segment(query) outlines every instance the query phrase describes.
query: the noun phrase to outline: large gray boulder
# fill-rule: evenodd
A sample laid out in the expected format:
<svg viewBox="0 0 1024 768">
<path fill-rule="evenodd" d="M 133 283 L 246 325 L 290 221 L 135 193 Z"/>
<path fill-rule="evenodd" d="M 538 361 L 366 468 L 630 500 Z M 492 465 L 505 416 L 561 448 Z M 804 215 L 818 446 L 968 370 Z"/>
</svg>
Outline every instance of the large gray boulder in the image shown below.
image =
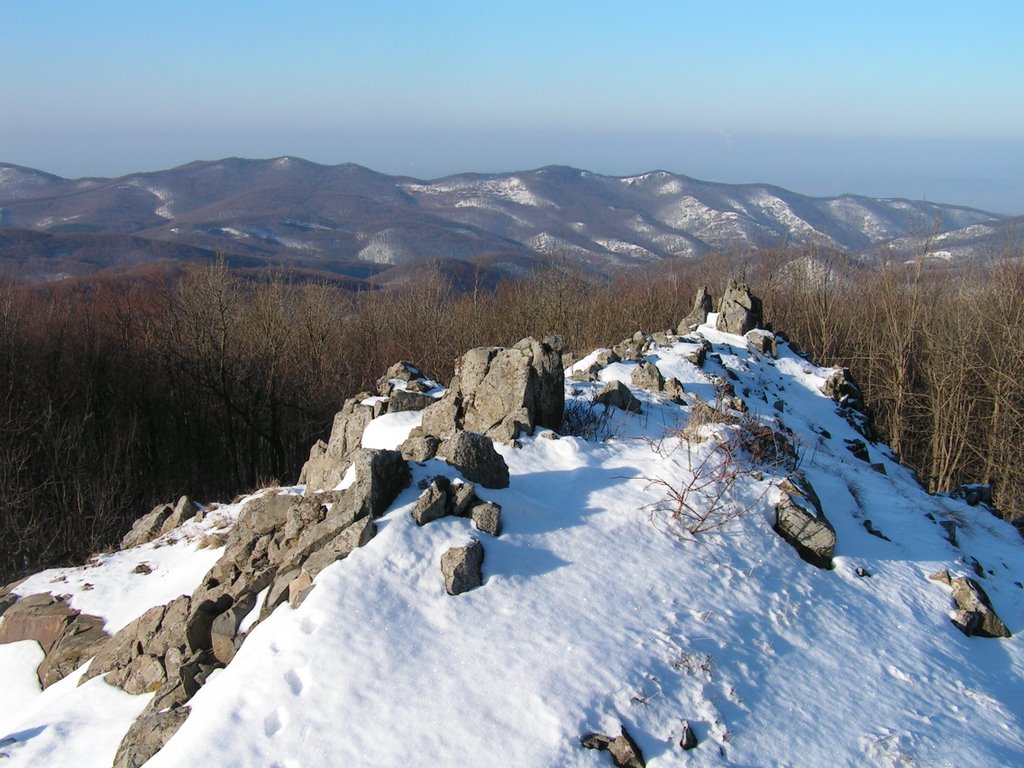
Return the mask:
<svg viewBox="0 0 1024 768">
<path fill-rule="evenodd" d="M 745 283 L 738 283 L 732 281 L 722 297 L 716 326 L 717 330 L 744 336 L 749 331 L 761 326 L 763 321 L 763 312 L 761 300 L 752 294 Z"/>
<path fill-rule="evenodd" d="M 504 459 L 494 448 L 491 438 L 475 432 L 458 431 L 442 443 L 438 450 L 438 455 L 444 458 L 448 464 L 456 468 L 466 479 L 489 488 L 507 488 L 510 480 L 508 467 Z"/>
<path fill-rule="evenodd" d="M 614 380 L 605 384 L 601 391 L 595 396 L 593 402 L 608 407 L 614 406 L 624 411 L 641 413 L 641 403 L 632 393 L 628 386 L 617 380 Z"/>
<path fill-rule="evenodd" d="M 561 339 L 550 337 L 540 341 L 529 336 L 510 348 L 483 347 L 470 350 L 460 359 L 448 392 L 438 401 L 424 408 L 420 433 L 446 438 L 460 430 L 479 433 L 501 442 L 509 443 L 522 433 L 532 434 L 537 425 L 556 430 L 560 426 L 564 410 L 564 373 L 561 356 Z"/>
<path fill-rule="evenodd" d="M 776 507 L 776 518 L 774 528 L 797 552 L 804 560 L 820 568 L 831 569 L 836 542 L 835 530 L 825 516 L 818 496 L 803 473 L 794 473 L 786 478 L 780 485 L 782 496 Z"/>
</svg>

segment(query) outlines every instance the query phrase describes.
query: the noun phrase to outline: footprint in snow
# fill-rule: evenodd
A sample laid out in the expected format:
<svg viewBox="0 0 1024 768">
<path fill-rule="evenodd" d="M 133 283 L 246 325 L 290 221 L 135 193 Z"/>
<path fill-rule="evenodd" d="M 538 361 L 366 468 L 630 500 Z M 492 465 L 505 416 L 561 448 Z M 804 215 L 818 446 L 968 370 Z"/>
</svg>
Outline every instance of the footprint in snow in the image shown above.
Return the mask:
<svg viewBox="0 0 1024 768">
<path fill-rule="evenodd" d="M 284 713 L 281 708 L 277 708 L 264 718 L 264 733 L 266 737 L 270 738 L 280 731 L 284 724 Z"/>
<path fill-rule="evenodd" d="M 295 696 L 301 695 L 304 685 L 301 676 L 295 669 L 289 669 L 285 674 L 285 680 L 287 683 L 291 692 Z"/>
</svg>

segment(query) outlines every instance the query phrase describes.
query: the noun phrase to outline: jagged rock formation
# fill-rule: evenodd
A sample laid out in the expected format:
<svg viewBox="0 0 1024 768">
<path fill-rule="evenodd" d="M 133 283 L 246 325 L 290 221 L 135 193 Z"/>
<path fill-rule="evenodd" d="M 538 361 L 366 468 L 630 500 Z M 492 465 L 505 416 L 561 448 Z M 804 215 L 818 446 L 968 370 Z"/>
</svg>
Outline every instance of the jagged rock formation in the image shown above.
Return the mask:
<svg viewBox="0 0 1024 768">
<path fill-rule="evenodd" d="M 156 507 L 149 513 L 136 520 L 128 533 L 122 538 L 121 547 L 123 549 L 141 545 L 169 532 L 187 520 L 202 514 L 200 509 L 186 496 L 181 496 L 176 504 L 163 504 Z"/>
<path fill-rule="evenodd" d="M 294 606 L 306 595 L 320 571 L 371 539 L 377 530 L 373 520 L 382 513 L 410 480 L 408 467 L 398 452 L 360 449 L 350 452 L 348 460 L 355 470 L 356 481 L 347 489 L 323 492 L 311 490 L 299 497 L 267 493 L 247 503 L 228 535 L 225 552 L 193 593 L 149 610 L 102 645 L 83 680 L 102 674 L 107 682 L 134 694 L 156 691 L 155 697 L 121 745 L 117 765 L 138 765 L 157 751 L 185 720 L 188 702 L 213 670 L 229 663 L 244 640 L 240 625 L 251 612 L 258 609 L 261 620 L 286 599 Z M 266 591 L 263 603 L 257 606 L 257 596 Z"/>
<path fill-rule="evenodd" d="M 713 298 L 707 286 L 702 286 L 696 294 L 692 311 L 679 323 L 678 332 L 680 335 L 684 335 L 695 329 L 707 321 L 708 314 L 713 311 Z"/>
<path fill-rule="evenodd" d="M 37 670 L 39 681 L 44 689 L 64 678 L 95 654 L 109 638 L 103 628 L 103 622 L 100 618 L 82 613 L 70 607 L 65 599 L 48 594 L 36 594 L 17 601 L 14 595 L 5 595 L 1 602 L 3 621 L 0 625 L 0 644 L 29 640 L 38 642 L 45 655 Z"/>
<path fill-rule="evenodd" d="M 423 415 L 422 433 L 446 438 L 460 430 L 479 433 L 499 442 L 509 443 L 522 433 L 532 434 L 537 425 L 555 429 L 560 426 L 564 409 L 564 373 L 561 360 L 562 342 L 555 336 L 539 341 L 530 337 L 520 341 L 511 348 L 483 347 L 470 350 L 460 359 L 448 391 L 440 400 L 427 408 Z"/>
<path fill-rule="evenodd" d="M 743 335 L 752 330 L 761 326 L 763 321 L 763 310 L 761 300 L 752 294 L 746 284 L 732 281 L 723 295 L 720 303 L 718 317 L 716 326 L 718 330 L 739 335 Z"/>
</svg>

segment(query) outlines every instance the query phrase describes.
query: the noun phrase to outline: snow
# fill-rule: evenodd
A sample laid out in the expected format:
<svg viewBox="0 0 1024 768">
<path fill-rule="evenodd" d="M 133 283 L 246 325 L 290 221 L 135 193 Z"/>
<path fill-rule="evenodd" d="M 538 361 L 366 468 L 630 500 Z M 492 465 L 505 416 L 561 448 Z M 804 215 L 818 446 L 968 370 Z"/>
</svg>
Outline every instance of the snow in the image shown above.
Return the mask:
<svg viewBox="0 0 1024 768">
<path fill-rule="evenodd" d="M 737 393 L 748 388 L 749 419 L 787 428 L 839 538 L 833 571 L 805 564 L 771 529 L 779 475 L 742 473 L 728 499 L 745 512 L 719 531 L 678 536 L 656 480 L 682 485 L 716 442 L 687 443 L 678 437 L 691 409 L 639 390 L 643 414 L 612 413 L 605 439 L 523 437 L 520 448 L 496 446 L 510 467 L 511 485 L 501 490 L 478 488 L 479 496 L 502 505 L 504 533 L 496 539 L 479 532 L 464 518 L 446 518 L 418 528 L 410 516 L 420 480 L 455 471 L 438 459 L 412 466 L 413 481 L 379 521 L 376 538 L 318 575 L 315 588 L 297 610 L 284 605 L 252 630 L 235 658 L 192 698 L 189 720 L 147 766 L 435 766 L 605 766 L 609 759 L 579 747 L 580 735 L 627 726 L 651 766 L 788 765 L 1011 765 L 1024 763 L 1022 716 L 1024 561 L 1017 532 L 985 511 L 948 497 L 929 497 L 883 445 L 870 445 L 871 460 L 885 467 L 883 476 L 845 450 L 843 440 L 859 437 L 819 389 L 832 370 L 813 366 L 781 342 L 778 360 L 759 355 L 742 338 L 714 330 L 712 317 L 699 331 L 722 358 L 699 370 L 686 359 L 697 338 L 654 349 L 647 359 L 684 384 L 690 404 L 716 396 L 710 375 L 733 371 Z M 0 674 L 10 692 L 0 710 L 0 739 L 10 734 L 9 765 L 107 765 L 124 731 L 149 697 L 130 697 L 96 678 L 78 689 L 70 678 L 40 693 L 32 673 L 41 656 L 31 642 L 0 647 Z M 47 571 L 22 584 L 18 592 L 54 589 L 105 615 L 109 627 L 199 580 L 218 552 L 195 548 L 199 528 L 146 547 L 106 556 L 88 569 Z M 950 591 L 925 578 L 935 570 L 968 573 L 967 557 L 977 557 L 992 574 L 980 580 L 1014 637 L 1000 640 L 964 637 L 949 623 Z M 476 537 L 485 548 L 484 587 L 453 598 L 446 595 L 438 566 L 442 552 Z M 419 422 L 419 412 L 403 412 L 375 418 L 362 437 L 365 446 L 396 447 Z M 677 747 L 684 718 L 702 743 L 685 757 Z M 600 379 L 628 381 L 637 363 L 618 363 L 602 369 Z M 927 515 L 960 523 L 958 550 Z M 567 397 L 586 400 L 602 385 L 567 381 Z M 183 572 L 158 588 L 137 585 L 172 570 Z M 229 524 L 238 507 L 233 504 L 206 525 Z M 157 568 L 135 579 L 129 566 L 143 560 Z M 890 541 L 867 533 L 866 519 Z M 569 369 L 589 366 L 599 350 Z M 732 427 L 706 427 L 724 438 Z"/>
</svg>

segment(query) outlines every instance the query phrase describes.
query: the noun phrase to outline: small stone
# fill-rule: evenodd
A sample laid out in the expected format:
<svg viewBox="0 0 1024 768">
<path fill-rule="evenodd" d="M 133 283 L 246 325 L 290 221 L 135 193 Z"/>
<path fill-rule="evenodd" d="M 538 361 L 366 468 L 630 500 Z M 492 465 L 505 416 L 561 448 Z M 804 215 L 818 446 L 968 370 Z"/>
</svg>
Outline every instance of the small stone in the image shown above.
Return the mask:
<svg viewBox="0 0 1024 768">
<path fill-rule="evenodd" d="M 688 721 L 684 720 L 682 724 L 683 728 L 679 744 L 682 749 L 686 751 L 692 750 L 698 746 L 698 741 Z"/>
<path fill-rule="evenodd" d="M 449 595 L 457 595 L 481 586 L 483 582 L 482 565 L 484 554 L 483 546 L 477 539 L 468 545 L 449 549 L 441 557 L 441 567 L 445 582 L 446 590 Z"/>
<path fill-rule="evenodd" d="M 479 530 L 494 536 L 500 536 L 502 528 L 501 523 L 501 507 L 495 503 L 489 502 L 483 502 L 475 505 L 471 508 L 470 515 L 473 525 Z"/>
</svg>

